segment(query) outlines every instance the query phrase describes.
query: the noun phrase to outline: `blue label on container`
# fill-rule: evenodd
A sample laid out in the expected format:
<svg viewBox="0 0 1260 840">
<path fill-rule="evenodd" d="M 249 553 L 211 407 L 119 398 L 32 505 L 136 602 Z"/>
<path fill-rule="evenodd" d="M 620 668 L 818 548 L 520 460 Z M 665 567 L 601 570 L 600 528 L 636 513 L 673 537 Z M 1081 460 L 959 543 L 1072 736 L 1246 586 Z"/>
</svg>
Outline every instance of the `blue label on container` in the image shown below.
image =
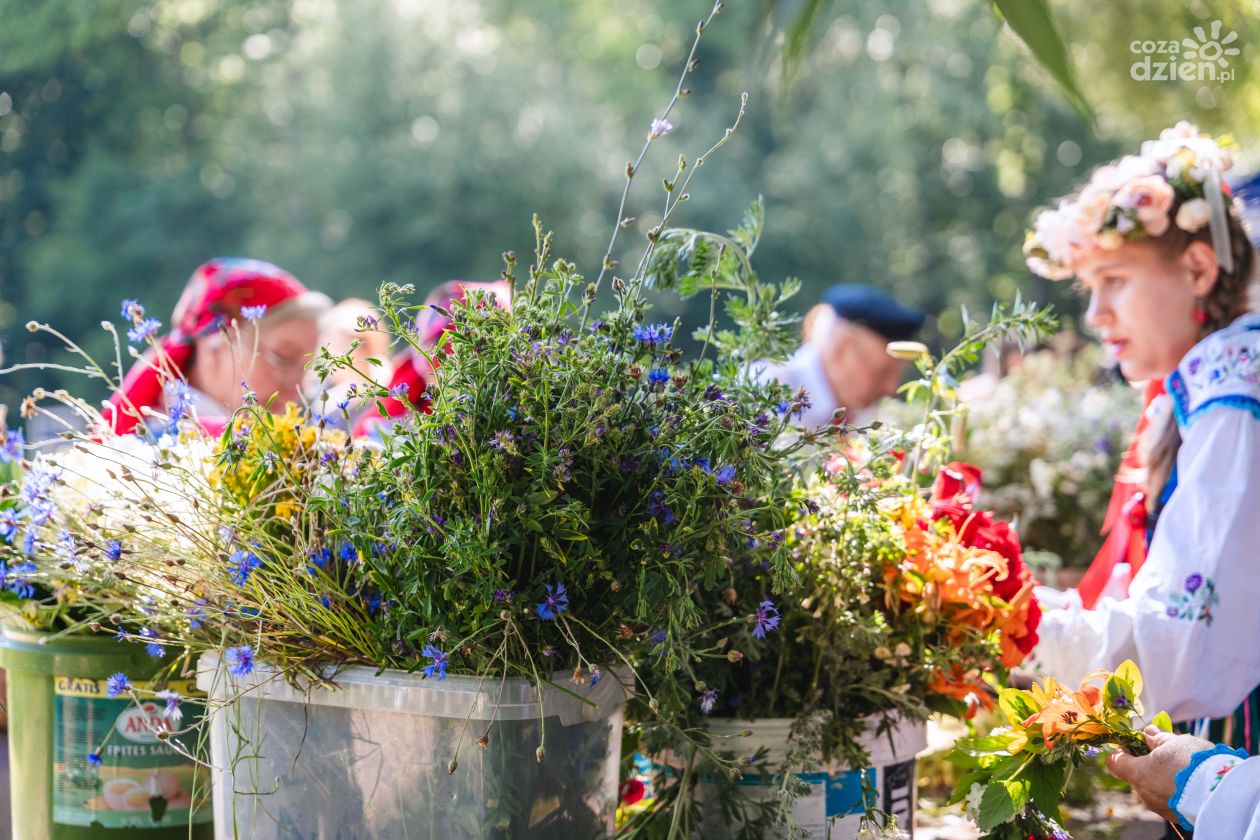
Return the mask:
<svg viewBox="0 0 1260 840">
<path fill-rule="evenodd" d="M 827 818 L 861 813 L 865 811 L 863 804 L 862 773 L 858 771 L 847 771 L 842 773 L 830 774 L 819 774 L 826 783 L 826 800 L 825 811 Z M 866 801 L 873 806 L 875 801 L 873 789 Z M 874 773 L 872 769 L 867 773 Z"/>
</svg>

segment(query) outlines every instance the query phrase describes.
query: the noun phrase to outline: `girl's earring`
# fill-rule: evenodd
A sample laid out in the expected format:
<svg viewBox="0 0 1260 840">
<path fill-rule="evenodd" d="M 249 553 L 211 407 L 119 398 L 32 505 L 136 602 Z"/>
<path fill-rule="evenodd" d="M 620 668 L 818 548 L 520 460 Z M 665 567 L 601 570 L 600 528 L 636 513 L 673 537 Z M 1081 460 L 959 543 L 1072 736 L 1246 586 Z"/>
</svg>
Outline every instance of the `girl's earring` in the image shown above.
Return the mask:
<svg viewBox="0 0 1260 840">
<path fill-rule="evenodd" d="M 1208 316 L 1205 308 L 1200 304 L 1197 303 L 1192 313 L 1192 316 L 1195 323 L 1201 326 L 1206 324 Z"/>
</svg>

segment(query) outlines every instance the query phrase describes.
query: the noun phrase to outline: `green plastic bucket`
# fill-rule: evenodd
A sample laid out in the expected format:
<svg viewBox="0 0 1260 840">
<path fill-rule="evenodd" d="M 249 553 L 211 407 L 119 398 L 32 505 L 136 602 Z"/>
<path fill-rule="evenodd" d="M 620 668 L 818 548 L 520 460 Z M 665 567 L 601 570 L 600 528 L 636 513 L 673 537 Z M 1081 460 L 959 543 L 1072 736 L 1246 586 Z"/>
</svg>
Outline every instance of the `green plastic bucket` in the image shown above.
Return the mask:
<svg viewBox="0 0 1260 840">
<path fill-rule="evenodd" d="M 208 840 L 213 837 L 212 813 L 205 796 L 209 774 L 170 745 L 172 740 L 197 755 L 197 732 L 160 739 L 155 732 L 168 728 L 161 701 L 149 703 L 144 692 L 139 706 L 129 697 L 107 698 L 105 682 L 115 672 L 124 672 L 139 689 L 162 668 L 163 661 L 148 657 L 142 644 L 122 644 L 104 635 L 66 635 L 54 640 L 44 632 L 0 624 L 0 666 L 8 671 L 10 789 L 13 837 L 23 840 L 122 840 L 127 837 L 142 840 Z M 182 728 L 195 723 L 201 712 L 200 704 L 184 702 Z M 192 684 L 174 681 L 170 687 L 187 696 Z M 100 750 L 100 766 L 88 761 L 88 753 Z M 192 792 L 197 792 L 198 807 L 193 807 Z"/>
</svg>

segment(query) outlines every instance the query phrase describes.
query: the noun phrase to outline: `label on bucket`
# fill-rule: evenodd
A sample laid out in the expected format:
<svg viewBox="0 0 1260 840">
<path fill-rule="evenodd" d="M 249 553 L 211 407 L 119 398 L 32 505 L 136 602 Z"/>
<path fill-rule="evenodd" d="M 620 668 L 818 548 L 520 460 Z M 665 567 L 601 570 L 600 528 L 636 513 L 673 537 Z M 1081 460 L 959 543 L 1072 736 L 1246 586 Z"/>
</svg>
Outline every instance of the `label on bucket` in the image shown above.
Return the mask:
<svg viewBox="0 0 1260 840">
<path fill-rule="evenodd" d="M 792 819 L 814 839 L 830 837 L 839 840 L 856 837 L 865 811 L 861 771 L 832 772 L 798 773 L 798 778 L 810 784 L 810 791 L 797 799 L 792 810 Z M 866 770 L 868 783 L 867 802 L 872 807 L 897 818 L 898 827 L 911 834 L 914 803 L 915 761 L 911 761 Z M 768 797 L 774 783 L 763 782 L 759 776 L 749 774 L 737 784 L 743 786 L 763 788 Z"/>
<path fill-rule="evenodd" d="M 140 703 L 127 696 L 108 698 L 105 680 L 67 676 L 55 676 L 53 823 L 62 825 L 136 829 L 163 828 L 209 822 L 214 818 L 202 792 L 194 808 L 193 792 L 196 763 L 186 756 L 197 749 L 196 732 L 185 731 L 195 726 L 203 713 L 203 704 L 184 700 L 177 706 L 182 716 L 177 722 L 165 714 L 167 703 L 152 696 L 152 683 L 134 682 Z M 186 698 L 197 695 L 193 681 L 171 681 L 164 687 Z M 202 769 L 196 777 L 198 788 L 208 790 L 208 772 Z M 99 763 L 89 760 L 89 754 L 99 755 Z"/>
</svg>

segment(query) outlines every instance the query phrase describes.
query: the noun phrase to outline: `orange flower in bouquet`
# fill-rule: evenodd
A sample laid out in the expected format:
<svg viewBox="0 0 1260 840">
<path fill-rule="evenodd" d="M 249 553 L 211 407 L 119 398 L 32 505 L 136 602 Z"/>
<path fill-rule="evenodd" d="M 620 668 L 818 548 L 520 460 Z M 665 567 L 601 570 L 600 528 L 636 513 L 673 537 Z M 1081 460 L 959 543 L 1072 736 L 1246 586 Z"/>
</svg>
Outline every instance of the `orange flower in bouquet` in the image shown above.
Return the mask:
<svg viewBox="0 0 1260 840">
<path fill-rule="evenodd" d="M 1000 664 L 1008 669 L 1022 662 L 1036 644 L 1041 611 L 1033 595 L 1034 582 L 1023 560 L 1019 538 L 1009 524 L 976 507 L 981 487 L 981 471 L 970 465 L 957 462 L 943 466 L 934 484 L 931 497 L 925 504 L 919 497 L 900 498 L 888 513 L 903 529 L 906 548 L 905 560 L 884 570 L 887 604 L 894 611 L 912 609 L 922 621 L 942 628 L 949 643 L 960 646 L 977 639 L 994 638 L 1000 643 Z M 979 662 L 966 662 L 933 674 L 932 691 L 947 697 L 967 700 L 974 710 L 977 703 L 991 707 L 979 678 Z"/>
</svg>

